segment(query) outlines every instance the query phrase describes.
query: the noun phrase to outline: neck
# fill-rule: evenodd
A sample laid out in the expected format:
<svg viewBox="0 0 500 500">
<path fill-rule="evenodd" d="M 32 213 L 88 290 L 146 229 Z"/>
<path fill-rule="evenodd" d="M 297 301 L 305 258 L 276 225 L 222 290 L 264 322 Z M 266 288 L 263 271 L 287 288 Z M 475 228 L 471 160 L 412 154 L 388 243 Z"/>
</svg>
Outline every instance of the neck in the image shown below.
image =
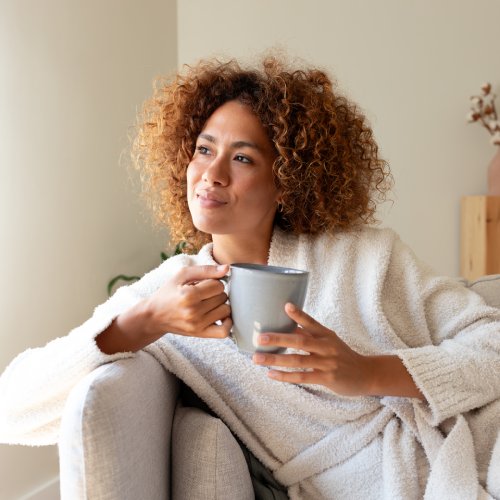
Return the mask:
<svg viewBox="0 0 500 500">
<path fill-rule="evenodd" d="M 212 235 L 213 245 L 213 256 L 215 261 L 220 264 L 230 264 L 240 262 L 262 264 L 267 264 L 271 238 L 271 233 L 265 238 L 243 238 L 232 235 Z"/>
</svg>

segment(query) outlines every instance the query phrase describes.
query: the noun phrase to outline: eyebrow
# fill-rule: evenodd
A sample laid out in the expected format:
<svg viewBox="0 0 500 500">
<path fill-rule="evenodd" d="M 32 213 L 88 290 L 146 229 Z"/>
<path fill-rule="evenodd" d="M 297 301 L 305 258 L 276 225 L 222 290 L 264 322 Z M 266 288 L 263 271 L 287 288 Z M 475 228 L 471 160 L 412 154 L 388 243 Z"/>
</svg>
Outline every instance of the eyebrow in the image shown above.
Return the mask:
<svg viewBox="0 0 500 500">
<path fill-rule="evenodd" d="M 253 142 L 245 141 L 236 141 L 232 143 L 229 145 L 233 148 L 238 148 L 247 147 L 252 148 L 260 152 L 262 152 L 262 147 L 257 144 Z M 216 138 L 209 134 L 204 133 L 200 133 L 198 137 L 206 140 L 212 143 L 216 144 L 217 142 Z"/>
</svg>

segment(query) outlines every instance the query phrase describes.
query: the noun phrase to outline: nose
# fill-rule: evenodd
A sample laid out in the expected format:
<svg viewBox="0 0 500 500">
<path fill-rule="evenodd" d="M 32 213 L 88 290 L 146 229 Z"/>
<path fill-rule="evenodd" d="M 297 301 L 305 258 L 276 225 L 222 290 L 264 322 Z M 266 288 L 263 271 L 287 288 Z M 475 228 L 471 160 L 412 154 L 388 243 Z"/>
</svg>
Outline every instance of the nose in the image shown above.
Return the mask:
<svg viewBox="0 0 500 500">
<path fill-rule="evenodd" d="M 222 155 L 214 158 L 206 168 L 202 176 L 202 180 L 206 183 L 210 185 L 215 185 L 226 186 L 229 181 L 229 175 L 227 162 Z"/>
</svg>

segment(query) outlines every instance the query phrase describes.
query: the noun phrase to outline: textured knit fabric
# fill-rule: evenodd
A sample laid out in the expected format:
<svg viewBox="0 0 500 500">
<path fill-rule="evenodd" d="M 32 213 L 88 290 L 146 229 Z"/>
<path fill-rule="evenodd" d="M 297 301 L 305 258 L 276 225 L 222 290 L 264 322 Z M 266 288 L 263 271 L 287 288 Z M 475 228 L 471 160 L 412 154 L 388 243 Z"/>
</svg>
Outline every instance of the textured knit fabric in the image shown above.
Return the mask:
<svg viewBox="0 0 500 500">
<path fill-rule="evenodd" d="M 167 498 L 171 481 L 170 467 L 171 429 L 178 393 L 179 381 L 175 376 L 167 372 L 149 353 L 139 352 L 136 356 L 102 365 L 76 384 L 70 393 L 61 420 L 58 449 L 60 468 L 60 486 L 61 500 L 150 500 Z"/>
<path fill-rule="evenodd" d="M 256 500 L 284 500 L 288 499 L 286 488 L 278 483 L 270 471 L 251 453 L 249 449 L 228 430 L 229 437 L 226 433 L 224 441 L 218 441 L 216 447 L 212 447 L 212 461 L 216 462 L 216 454 L 221 453 L 235 454 L 232 450 L 234 444 L 238 443 L 247 465 L 240 470 L 236 474 L 240 482 L 244 482 L 247 476 L 247 468 L 250 476 L 252 491 L 252 497 Z M 218 416 L 185 384 L 181 384 L 179 400 L 184 409 L 201 410 L 200 416 L 204 415 L 203 422 L 208 421 L 208 425 L 213 425 L 213 419 Z M 244 495 L 245 489 L 240 486 L 225 497 L 214 496 L 214 498 L 233 498 Z M 194 428 L 195 419 L 188 419 L 189 429 L 185 429 L 185 433 L 199 434 L 201 430 Z M 175 467 L 177 457 L 175 448 L 172 449 L 174 467 L 173 480 L 173 487 L 175 491 L 176 474 Z M 174 498 L 194 498 L 193 492 L 186 489 L 182 491 L 185 496 L 174 496 Z M 186 465 L 179 460 L 179 467 L 193 468 L 192 464 Z M 182 448 L 192 448 L 192 445 L 185 440 Z M 199 465 L 199 458 L 195 458 L 195 466 Z M 178 431 L 174 430 L 174 440 Z M 208 488 L 214 482 L 210 480 Z M 223 425 L 222 421 L 217 418 L 218 422 Z M 186 451 L 182 451 L 185 457 Z M 203 427 L 205 423 L 199 424 Z"/>
<path fill-rule="evenodd" d="M 254 492 L 251 479 L 243 452 L 227 427 L 221 420 L 210 415 L 198 408 L 178 406 L 175 413 L 172 431 L 172 498 L 195 500 L 219 499 L 254 500 Z"/>
<path fill-rule="evenodd" d="M 368 228 L 336 235 L 292 236 L 275 229 L 267 263 L 309 270 L 310 284 L 304 310 L 362 354 L 395 354 L 400 357 L 427 401 L 392 397 L 342 397 L 321 386 L 285 384 L 267 378 L 268 368 L 254 365 L 250 356 L 239 352 L 231 339 L 204 339 L 167 334 L 145 349 L 192 388 L 287 489 L 291 498 L 332 498 L 443 499 L 500 497 L 498 478 L 500 466 L 497 441 L 500 427 L 500 310 L 487 306 L 481 298 L 454 280 L 438 277 L 421 264 L 392 231 Z M 170 259 L 131 286 L 119 289 L 111 299 L 97 308 L 92 318 L 67 336 L 49 343 L 45 348 L 29 350 L 15 359 L 0 378 L 0 442 L 48 445 L 57 441 L 60 415 L 69 391 L 82 376 L 101 364 L 132 353 L 109 356 L 100 353 L 93 340 L 120 313 L 151 294 L 182 266 L 214 263 L 209 244 L 196 256 L 180 256 Z"/>
</svg>

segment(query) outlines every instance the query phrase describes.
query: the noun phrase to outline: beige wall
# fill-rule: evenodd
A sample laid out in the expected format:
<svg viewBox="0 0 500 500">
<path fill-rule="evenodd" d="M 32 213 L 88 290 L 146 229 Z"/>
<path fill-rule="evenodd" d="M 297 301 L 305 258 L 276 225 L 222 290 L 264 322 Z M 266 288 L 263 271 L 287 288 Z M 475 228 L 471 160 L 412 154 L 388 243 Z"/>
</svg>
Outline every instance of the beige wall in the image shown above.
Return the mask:
<svg viewBox="0 0 500 500">
<path fill-rule="evenodd" d="M 396 182 L 392 206 L 386 204 L 381 212 L 384 224 L 395 228 L 420 257 L 441 273 L 455 275 L 459 274 L 459 200 L 462 195 L 485 193 L 486 167 L 494 152 L 486 132 L 475 125 L 465 125 L 469 96 L 477 91 L 484 81 L 491 79 L 500 95 L 500 54 L 498 38 L 500 7 L 498 0 L 415 1 L 381 0 L 374 2 L 355 0 L 256 0 L 244 3 L 231 0 L 190 0 L 178 2 L 178 63 L 191 63 L 202 57 L 218 54 L 246 57 L 276 44 L 288 49 L 289 54 L 296 55 L 328 68 L 337 78 L 341 88 L 365 110 L 374 128 L 383 156 L 390 161 Z"/>
<path fill-rule="evenodd" d="M 44 0 L 3 0 L 0 5 L 0 273 L 3 283 L 0 293 L 0 372 L 14 355 L 26 348 L 44 345 L 49 339 L 63 335 L 90 316 L 95 306 L 105 300 L 107 280 L 120 272 L 141 273 L 160 263 L 160 252 L 166 241 L 166 234 L 153 234 L 139 204 L 136 189 L 128 180 L 125 162 L 119 163 L 138 105 L 150 94 L 152 77 L 176 68 L 176 0 Z M 57 452 L 55 447 L 29 448 L 0 445 L 0 499 L 5 500 L 19 498 L 57 474 Z"/>
</svg>

